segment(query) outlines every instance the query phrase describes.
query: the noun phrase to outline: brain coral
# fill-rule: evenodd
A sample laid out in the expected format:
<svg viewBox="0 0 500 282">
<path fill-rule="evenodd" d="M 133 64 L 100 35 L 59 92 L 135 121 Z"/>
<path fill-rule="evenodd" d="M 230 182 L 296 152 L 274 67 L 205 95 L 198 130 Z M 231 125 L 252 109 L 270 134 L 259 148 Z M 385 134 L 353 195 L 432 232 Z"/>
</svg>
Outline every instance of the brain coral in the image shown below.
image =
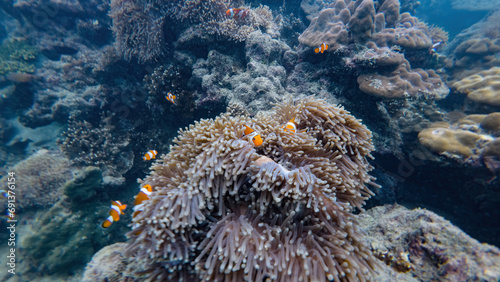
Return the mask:
<svg viewBox="0 0 500 282">
<path fill-rule="evenodd" d="M 132 264 L 129 268 L 143 270 L 134 275 L 138 279 L 226 281 L 262 281 L 266 279 L 280 281 L 366 281 L 378 265 L 362 239 L 355 216 L 351 213 L 354 208 L 360 208 L 373 193 L 366 187 L 375 180 L 368 173 L 372 168 L 367 160 L 373 148 L 370 131 L 345 110 L 322 101 L 310 98 L 279 103 L 271 113 L 257 115 L 254 119 L 222 115 L 213 120 L 202 120 L 180 132 L 168 154 L 164 155 L 152 166 L 150 175 L 140 182 L 155 187 L 149 200 L 144 202 L 144 211 L 134 218 L 127 254 Z M 261 147 L 255 147 L 242 135 L 245 123 L 257 130 L 265 140 Z M 282 126 L 293 117 L 297 126 L 297 133 L 284 132 Z"/>
</svg>

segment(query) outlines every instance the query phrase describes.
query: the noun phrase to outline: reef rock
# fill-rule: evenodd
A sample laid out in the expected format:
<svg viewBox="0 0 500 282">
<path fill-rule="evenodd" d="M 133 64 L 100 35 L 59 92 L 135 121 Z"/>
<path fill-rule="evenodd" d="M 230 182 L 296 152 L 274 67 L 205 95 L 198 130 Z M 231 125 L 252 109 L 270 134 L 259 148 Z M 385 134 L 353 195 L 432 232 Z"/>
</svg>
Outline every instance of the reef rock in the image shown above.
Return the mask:
<svg viewBox="0 0 500 282">
<path fill-rule="evenodd" d="M 481 243 L 471 237 L 445 219 L 428 210 L 418 208 L 410 210 L 398 205 L 386 205 L 380 207 L 376 207 L 360 214 L 360 223 L 367 233 L 366 239 L 370 242 L 372 248 L 377 257 L 396 270 L 409 273 L 420 281 L 498 281 L 500 277 L 500 250 L 496 247 Z"/>
</svg>

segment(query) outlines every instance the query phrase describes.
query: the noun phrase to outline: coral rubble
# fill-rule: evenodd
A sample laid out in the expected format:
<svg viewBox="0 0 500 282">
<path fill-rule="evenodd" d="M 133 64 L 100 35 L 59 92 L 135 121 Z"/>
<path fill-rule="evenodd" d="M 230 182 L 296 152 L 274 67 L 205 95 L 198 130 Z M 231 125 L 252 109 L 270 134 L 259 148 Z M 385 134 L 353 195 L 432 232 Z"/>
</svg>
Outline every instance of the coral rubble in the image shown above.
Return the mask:
<svg viewBox="0 0 500 282">
<path fill-rule="evenodd" d="M 259 281 L 264 279 L 293 281 L 310 280 L 324 281 L 367 280 L 378 266 L 363 242 L 352 211 L 363 206 L 364 202 L 372 193 L 365 185 L 374 184 L 368 173 L 372 168 L 366 160 L 372 150 L 371 132 L 345 110 L 316 99 L 304 99 L 276 104 L 275 111 L 269 114 L 259 114 L 256 118 L 220 116 L 213 120 L 203 120 L 180 132 L 171 151 L 152 166 L 151 174 L 140 182 L 154 186 L 150 199 L 144 203 L 144 210 L 134 218 L 127 254 L 134 269 L 146 270 L 133 275 L 142 279 L 181 279 Z M 261 147 L 255 147 L 244 137 L 242 128 L 244 124 L 250 125 L 262 135 L 265 141 Z M 293 135 L 283 131 L 282 125 L 294 117 L 298 131 Z"/>
</svg>

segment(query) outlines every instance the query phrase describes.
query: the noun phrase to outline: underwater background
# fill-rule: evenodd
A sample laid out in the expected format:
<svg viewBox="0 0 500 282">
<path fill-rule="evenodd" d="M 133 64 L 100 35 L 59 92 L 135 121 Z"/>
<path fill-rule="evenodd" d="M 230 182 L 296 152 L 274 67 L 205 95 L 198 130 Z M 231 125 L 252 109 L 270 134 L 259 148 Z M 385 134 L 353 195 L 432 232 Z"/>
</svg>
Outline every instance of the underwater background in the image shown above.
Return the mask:
<svg viewBox="0 0 500 282">
<path fill-rule="evenodd" d="M 0 191 L 0 243 L 1 281 L 286 281 L 500 281 L 500 52 L 500 0 L 284 0 L 280 1 L 74 0 L 1 0 L 0 5 Z"/>
</svg>

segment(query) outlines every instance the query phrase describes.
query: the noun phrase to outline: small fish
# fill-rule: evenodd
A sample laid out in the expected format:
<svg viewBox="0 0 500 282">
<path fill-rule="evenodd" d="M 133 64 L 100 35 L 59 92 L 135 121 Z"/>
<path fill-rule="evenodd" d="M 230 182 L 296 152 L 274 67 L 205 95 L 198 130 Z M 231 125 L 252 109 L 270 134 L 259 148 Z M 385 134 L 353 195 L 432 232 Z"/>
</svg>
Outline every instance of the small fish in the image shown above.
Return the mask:
<svg viewBox="0 0 500 282">
<path fill-rule="evenodd" d="M 248 9 L 235 8 L 231 8 L 226 11 L 226 15 L 229 17 L 236 19 L 242 19 L 246 17 L 249 11 Z"/>
<path fill-rule="evenodd" d="M 111 207 L 108 218 L 101 224 L 102 228 L 106 228 L 110 227 L 112 223 L 119 220 L 120 216 L 120 214 L 124 214 L 123 211 L 127 206 L 120 203 L 122 202 L 119 201 L 112 201 Z"/>
<path fill-rule="evenodd" d="M 175 105 L 176 104 L 175 102 L 176 96 L 174 95 L 170 92 L 169 91 L 165 97 L 166 99 Z"/>
<path fill-rule="evenodd" d="M 157 152 L 156 150 L 150 150 L 143 156 L 143 160 L 144 160 L 148 161 L 156 158 Z"/>
<path fill-rule="evenodd" d="M 284 132 L 291 133 L 296 133 L 297 130 L 296 125 L 294 121 L 295 118 L 292 118 L 286 125 L 282 126 L 282 130 L 283 128 Z"/>
<path fill-rule="evenodd" d="M 263 142 L 262 138 L 259 133 L 256 132 L 251 128 L 246 125 L 245 124 L 244 136 L 246 136 L 250 139 L 251 139 L 254 145 L 256 146 L 260 146 Z"/>
<path fill-rule="evenodd" d="M 149 200 L 149 195 L 151 194 L 152 190 L 152 186 L 148 184 L 146 184 L 141 188 L 139 193 L 135 196 L 134 211 L 133 217 L 134 217 L 139 214 L 143 210 L 141 205 L 143 201 Z"/>
<path fill-rule="evenodd" d="M 435 55 L 433 54 L 437 53 L 437 49 L 442 43 L 443 42 L 438 42 L 434 44 L 433 44 L 430 50 L 429 49 L 429 54 L 431 55 Z"/>
<path fill-rule="evenodd" d="M 321 46 L 315 49 L 315 53 L 319 53 L 319 52 L 323 53 L 324 51 L 328 50 L 329 46 L 329 45 L 324 42 L 320 45 Z"/>
<path fill-rule="evenodd" d="M 4 198 L 8 198 L 9 195 L 7 191 L 4 190 L 0 190 L 0 196 Z"/>
</svg>

